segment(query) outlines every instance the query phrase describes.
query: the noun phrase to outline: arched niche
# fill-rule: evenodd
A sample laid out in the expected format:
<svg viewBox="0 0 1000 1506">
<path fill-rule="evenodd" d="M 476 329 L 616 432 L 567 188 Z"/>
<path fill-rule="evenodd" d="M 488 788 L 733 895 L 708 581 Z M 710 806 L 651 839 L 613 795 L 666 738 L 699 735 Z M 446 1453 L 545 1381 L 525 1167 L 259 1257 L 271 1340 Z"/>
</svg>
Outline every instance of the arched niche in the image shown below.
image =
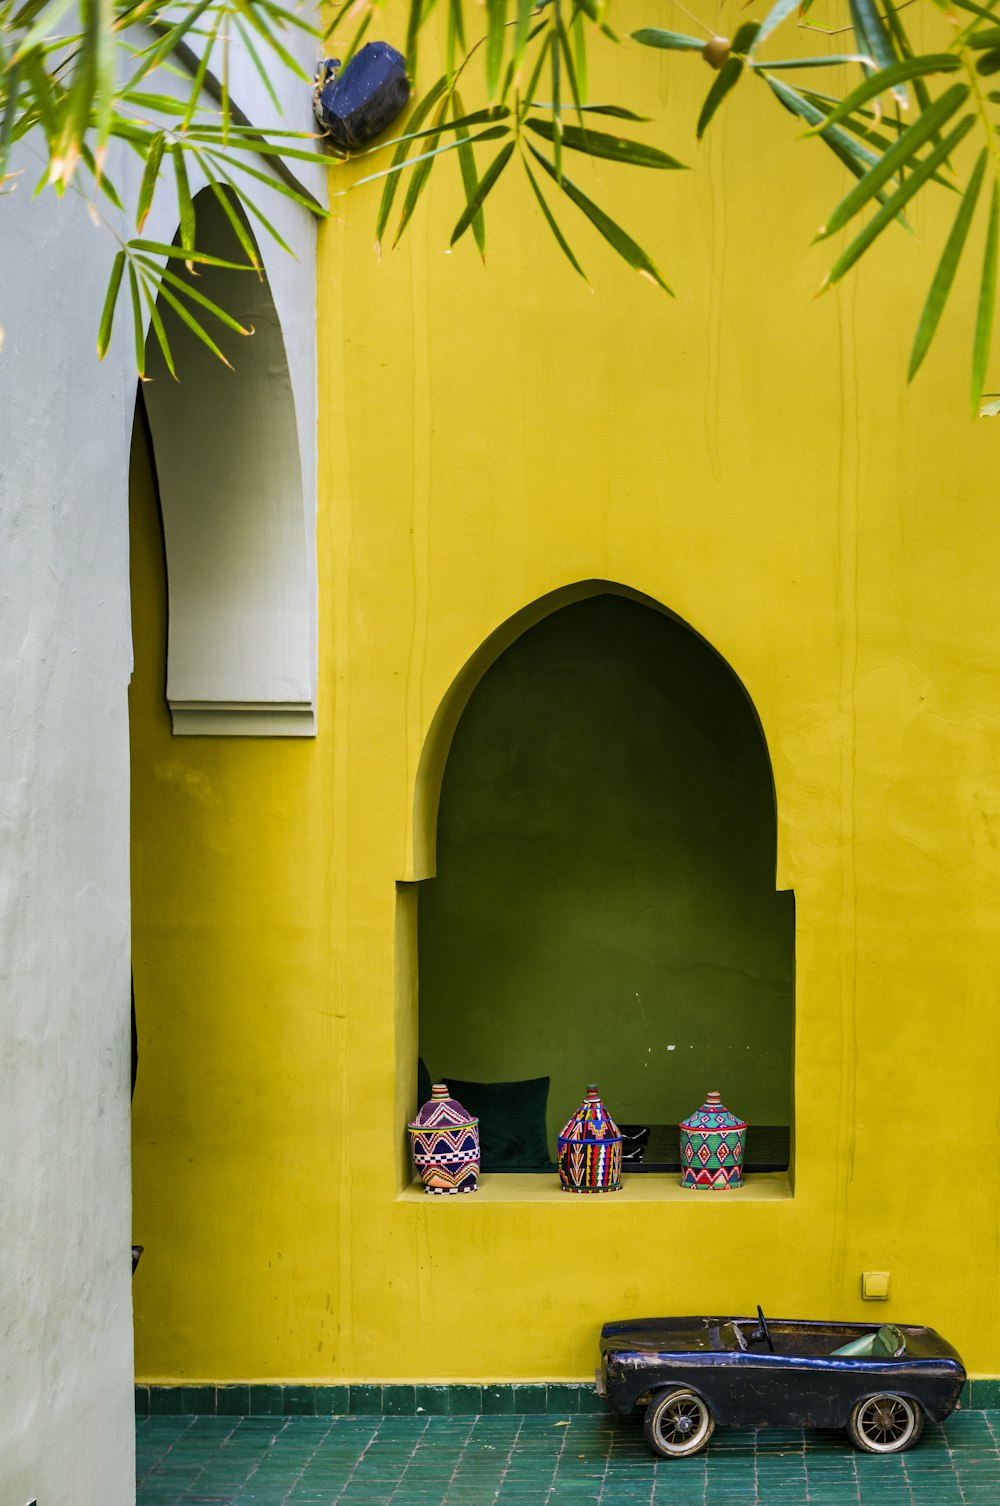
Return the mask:
<svg viewBox="0 0 1000 1506">
<path fill-rule="evenodd" d="M 175 734 L 308 736 L 315 734 L 315 574 L 311 499 L 305 495 L 294 399 L 282 329 L 266 275 L 204 265 L 193 286 L 255 332 L 250 338 L 235 334 L 205 314 L 202 321 L 231 364 L 228 368 L 189 330 L 161 297 L 159 308 L 181 380 L 172 379 L 152 330 L 147 337 L 147 377 L 143 392 L 154 449 L 166 551 L 169 605 L 166 690 Z M 207 188 L 195 197 L 199 248 L 223 260 L 246 261 L 223 208 Z M 235 197 L 232 204 L 252 233 Z"/>
<path fill-rule="evenodd" d="M 794 1025 L 794 898 L 775 889 L 776 807 L 770 760 L 759 719 L 741 681 L 705 640 L 655 601 L 606 582 L 585 582 L 533 605 L 493 636 L 454 684 L 433 728 L 422 769 L 423 819 L 434 810 L 437 844 L 434 876 L 406 889 L 399 914 L 411 920 L 403 967 L 419 968 L 419 1047 L 432 1075 L 496 1082 L 550 1076 L 549 1142 L 593 1079 L 600 1083 L 613 1114 L 630 1123 L 674 1124 L 715 1088 L 754 1123 L 791 1126 Z"/>
</svg>

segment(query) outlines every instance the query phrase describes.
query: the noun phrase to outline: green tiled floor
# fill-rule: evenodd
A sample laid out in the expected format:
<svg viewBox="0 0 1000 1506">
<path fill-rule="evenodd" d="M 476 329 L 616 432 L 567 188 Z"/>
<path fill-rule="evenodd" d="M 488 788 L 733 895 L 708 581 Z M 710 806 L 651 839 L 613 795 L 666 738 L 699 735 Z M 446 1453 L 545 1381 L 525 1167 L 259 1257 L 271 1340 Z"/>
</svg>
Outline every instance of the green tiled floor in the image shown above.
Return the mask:
<svg viewBox="0 0 1000 1506">
<path fill-rule="evenodd" d="M 447 1416 L 229 1417 L 151 1416 L 137 1421 L 138 1506 L 492 1506 L 756 1506 L 1000 1506 L 1000 1413 L 963 1410 L 942 1426 L 928 1425 L 922 1443 L 909 1453 L 884 1459 L 855 1453 L 843 1434 L 718 1430 L 707 1452 L 687 1461 L 656 1460 L 647 1449 L 639 1421 L 595 1414 L 558 1418 L 548 1415 L 452 1417 Z"/>
</svg>

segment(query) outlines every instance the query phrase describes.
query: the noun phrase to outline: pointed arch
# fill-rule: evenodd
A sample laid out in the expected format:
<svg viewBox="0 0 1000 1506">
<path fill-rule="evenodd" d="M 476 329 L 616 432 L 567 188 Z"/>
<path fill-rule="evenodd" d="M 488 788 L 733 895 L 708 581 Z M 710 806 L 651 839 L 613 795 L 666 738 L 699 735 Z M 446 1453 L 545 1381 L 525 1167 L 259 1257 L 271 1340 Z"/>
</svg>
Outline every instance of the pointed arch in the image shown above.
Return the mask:
<svg viewBox="0 0 1000 1506">
<path fill-rule="evenodd" d="M 305 484 L 294 395 L 283 331 L 267 275 L 210 266 L 200 268 L 195 287 L 255 332 L 245 339 L 209 319 L 211 332 L 230 364 L 228 368 L 188 329 L 162 298 L 159 307 L 181 379 L 173 381 L 153 333 L 147 339 L 147 376 L 144 395 L 155 455 L 166 553 L 169 603 L 166 692 L 176 734 L 309 736 L 315 734 L 316 606 L 313 500 Z M 245 261 L 228 217 L 210 189 L 196 195 L 199 247 L 222 260 Z M 252 237 L 253 232 L 234 195 L 231 202 Z"/>
<path fill-rule="evenodd" d="M 554 592 L 518 613 L 487 639 L 453 683 L 430 730 L 419 773 L 413 844 L 424 860 L 408 956 L 418 958 L 419 995 L 419 1046 L 434 1076 L 497 1082 L 550 1077 L 549 1140 L 595 1074 L 607 1088 L 611 1110 L 636 1123 L 673 1124 L 715 1087 L 758 1123 L 790 1127 L 794 1025 L 794 896 L 776 889 L 776 804 L 770 758 L 759 717 L 740 679 L 709 643 L 661 603 L 617 583 L 587 580 Z"/>
</svg>

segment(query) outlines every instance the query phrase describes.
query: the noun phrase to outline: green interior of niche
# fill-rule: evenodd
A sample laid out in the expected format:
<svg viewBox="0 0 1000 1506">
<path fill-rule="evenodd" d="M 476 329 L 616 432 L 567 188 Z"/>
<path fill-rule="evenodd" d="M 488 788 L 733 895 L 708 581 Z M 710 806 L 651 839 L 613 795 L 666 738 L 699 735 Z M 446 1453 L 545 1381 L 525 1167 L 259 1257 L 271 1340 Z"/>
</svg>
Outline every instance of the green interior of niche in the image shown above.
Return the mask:
<svg viewBox="0 0 1000 1506">
<path fill-rule="evenodd" d="M 493 1081 L 550 1075 L 549 1143 L 594 1080 L 613 1115 L 622 1122 L 676 1123 L 716 1088 L 730 1107 L 755 1123 L 790 1124 L 794 995 L 794 904 L 791 892 L 775 892 L 775 799 L 768 756 L 758 719 L 738 679 L 706 642 L 674 617 L 623 596 L 604 594 L 559 609 L 523 634 L 483 675 L 459 722 L 446 765 L 439 808 L 437 876 L 419 887 L 419 1048 L 433 1075 Z"/>
</svg>

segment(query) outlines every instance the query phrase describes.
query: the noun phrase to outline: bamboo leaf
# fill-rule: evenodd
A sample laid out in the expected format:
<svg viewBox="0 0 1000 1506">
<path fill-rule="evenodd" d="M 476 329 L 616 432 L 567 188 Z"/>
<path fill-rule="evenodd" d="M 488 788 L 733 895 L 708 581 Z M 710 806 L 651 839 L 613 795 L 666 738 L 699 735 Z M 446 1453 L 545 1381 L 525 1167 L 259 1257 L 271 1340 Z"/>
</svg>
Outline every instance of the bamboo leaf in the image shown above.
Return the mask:
<svg viewBox="0 0 1000 1506">
<path fill-rule="evenodd" d="M 423 9 L 423 0 L 409 0 L 409 5 L 406 38 L 404 50 L 408 70 L 413 77 L 416 73 L 418 50 L 418 39 L 421 25 Z"/>
<path fill-rule="evenodd" d="M 941 53 L 902 60 L 890 67 L 872 75 L 843 98 L 826 119 L 826 125 L 837 124 L 870 100 L 891 89 L 897 84 L 928 75 L 953 71 L 961 67 L 960 59 L 950 53 Z"/>
<path fill-rule="evenodd" d="M 1000 228 L 1000 184 L 994 182 L 991 197 L 988 226 L 983 259 L 973 352 L 971 397 L 973 413 L 977 411 L 983 392 L 992 336 L 996 291 L 998 240 Z"/>
<path fill-rule="evenodd" d="M 760 29 L 760 23 L 752 20 L 741 24 L 737 30 L 732 42 L 731 51 L 744 57 L 751 50 Z"/>
<path fill-rule="evenodd" d="M 957 83 L 951 87 L 932 104 L 931 108 L 902 133 L 893 145 L 839 203 L 819 232 L 817 239 L 828 238 L 859 212 L 874 194 L 881 187 L 912 159 L 918 149 L 958 110 L 968 97 L 969 89 L 967 85 Z M 943 160 L 935 151 L 935 167 Z"/>
<path fill-rule="evenodd" d="M 113 263 L 98 333 L 97 347 L 99 360 L 103 360 L 109 347 L 115 310 L 126 261 L 126 252 L 122 250 L 117 253 Z"/>
<path fill-rule="evenodd" d="M 849 6 L 859 49 L 875 60 L 875 68 L 892 68 L 893 63 L 898 62 L 895 48 L 874 0 L 849 0 Z M 892 91 L 893 96 L 904 111 L 910 103 L 906 84 L 896 84 Z"/>
<path fill-rule="evenodd" d="M 205 11 L 218 0 L 197 0 L 196 4 L 143 55 L 143 62 L 127 83 L 125 92 L 129 92 L 145 77 L 169 57 L 176 52 L 178 44 L 196 24 Z"/>
<path fill-rule="evenodd" d="M 571 149 L 596 157 L 654 169 L 685 169 L 686 165 L 657 148 L 616 136 L 565 124 L 562 131 L 564 145 Z M 525 126 L 551 143 L 554 133 L 553 122 L 541 119 L 529 119 Z"/>
<path fill-rule="evenodd" d="M 182 146 L 176 142 L 171 149 L 175 173 L 180 229 L 181 245 L 186 249 L 193 249 L 195 236 L 195 213 Z"/>
<path fill-rule="evenodd" d="M 97 166 L 90 149 L 85 142 L 81 144 L 81 157 L 87 168 L 93 175 L 96 183 L 100 190 L 120 212 L 124 212 L 124 204 L 113 182 L 102 172 L 98 175 Z M 0 174 L 2 174 L 2 164 L 0 164 Z"/>
<path fill-rule="evenodd" d="M 560 75 L 560 50 L 557 32 L 559 27 L 555 27 L 550 35 L 550 70 L 552 101 L 552 117 L 554 126 L 553 145 L 553 159 L 557 180 L 561 179 L 562 167 L 562 129 Z M 557 13 L 559 0 L 553 0 L 553 6 Z"/>
<path fill-rule="evenodd" d="M 761 25 L 757 35 L 754 48 L 755 52 L 771 33 L 790 15 L 798 8 L 800 0 L 776 0 L 776 3 L 768 13 Z"/>
<path fill-rule="evenodd" d="M 251 266 L 259 270 L 260 259 L 258 250 L 242 219 L 231 202 L 230 196 L 208 169 L 206 173 L 210 190 L 226 216 L 235 235 L 248 259 Z"/>
<path fill-rule="evenodd" d="M 578 10 L 574 16 L 570 29 L 573 43 L 574 69 L 580 98 L 586 98 L 588 91 L 588 64 L 586 36 L 582 16 L 582 12 Z M 584 106 L 578 102 L 577 107 L 578 113 L 582 112 Z"/>
<path fill-rule="evenodd" d="M 176 381 L 176 373 L 174 361 L 171 349 L 157 304 L 155 293 L 151 291 L 145 275 L 142 275 L 141 280 L 143 293 L 149 310 L 151 326 L 154 332 L 168 370 Z"/>
<path fill-rule="evenodd" d="M 425 162 L 457 148 L 461 143 L 457 140 L 439 145 L 431 150 L 381 171 L 357 180 L 347 188 L 337 191 L 335 196 L 343 196 L 368 183 L 399 174 L 403 170 Z M 509 133 L 509 126 L 499 125 L 485 130 L 470 138 L 470 144 L 477 144 L 499 139 Z"/>
<path fill-rule="evenodd" d="M 485 57 L 487 98 L 491 101 L 496 98 L 502 67 L 504 53 L 507 0 L 486 0 L 487 32 Z"/>
<path fill-rule="evenodd" d="M 163 256 L 199 264 L 234 270 L 246 270 L 245 265 L 195 250 L 189 250 L 170 244 L 140 238 L 131 240 L 128 244 L 129 249 L 135 251 L 149 252 L 157 256 Z"/>
<path fill-rule="evenodd" d="M 136 214 L 136 229 L 141 232 L 146 221 L 152 202 L 166 144 L 165 134 L 161 130 L 153 139 L 148 152 L 138 194 Z"/>
<path fill-rule="evenodd" d="M 452 233 L 450 245 L 454 246 L 468 228 L 481 214 L 482 205 L 507 165 L 514 150 L 515 143 L 511 141 L 502 148 L 481 179 L 473 196 L 467 204 Z"/>
<path fill-rule="evenodd" d="M 705 45 L 704 40 L 688 35 L 658 28 L 643 28 L 630 34 L 630 38 L 645 46 L 666 50 L 682 50 L 702 52 Z"/>
<path fill-rule="evenodd" d="M 327 218 L 328 212 L 313 199 L 301 193 L 282 180 L 258 169 L 235 155 L 230 155 L 228 160 L 233 169 L 266 185 L 270 190 L 290 199 L 318 218 Z M 217 166 L 220 158 L 212 153 L 212 159 Z"/>
<path fill-rule="evenodd" d="M 213 50 L 219 33 L 221 18 L 217 16 L 202 49 L 201 55 L 195 75 L 190 87 L 188 101 L 183 118 L 183 125 L 186 129 L 191 125 L 197 110 Z"/>
<path fill-rule="evenodd" d="M 295 256 L 288 244 L 250 196 L 242 185 L 238 185 L 229 173 L 224 163 L 219 159 L 213 157 L 209 159 L 222 180 L 229 186 L 237 200 L 274 240 L 279 247 L 289 255 Z M 257 249 L 249 238 L 249 251 L 242 238 L 237 232 L 237 237 L 251 259 L 250 264 L 253 269 L 260 271 L 260 257 Z M 227 197 L 221 189 L 223 200 Z M 241 227 L 246 235 L 245 227 Z"/>
<path fill-rule="evenodd" d="M 392 207 L 399 182 L 398 171 L 402 166 L 409 150 L 408 140 L 405 136 L 400 141 L 393 156 L 391 165 L 397 172 L 387 178 L 379 208 L 376 225 L 376 246 L 381 241 Z M 447 77 L 442 75 L 415 107 L 408 120 L 408 125 L 412 127 L 411 136 L 415 133 L 447 85 Z"/>
<path fill-rule="evenodd" d="M 556 29 L 556 41 L 562 53 L 566 68 L 566 72 L 570 85 L 570 89 L 578 119 L 583 126 L 582 95 L 576 73 L 575 63 L 569 44 L 569 40 L 561 20 L 560 14 L 557 10 Z"/>
<path fill-rule="evenodd" d="M 705 100 L 697 123 L 696 132 L 697 139 L 701 139 L 708 125 L 725 97 L 737 83 L 743 69 L 743 60 L 736 56 L 730 56 L 717 74 Z"/>
<path fill-rule="evenodd" d="M 761 61 L 750 60 L 747 65 L 758 70 L 777 71 L 785 71 L 836 66 L 847 64 L 862 64 L 870 60 L 864 55 L 855 53 L 851 54 L 830 55 L 811 57 Z"/>
<path fill-rule="evenodd" d="M 243 24 L 240 18 L 237 16 L 233 18 L 236 32 L 251 61 L 256 72 L 276 112 L 281 113 L 281 106 L 268 70 L 265 68 L 247 29 Z"/>
<path fill-rule="evenodd" d="M 903 24 L 899 18 L 894 0 L 883 0 L 886 20 L 893 37 L 898 54 L 903 60 L 913 58 L 913 50 Z M 922 112 L 930 106 L 931 98 L 923 77 L 917 75 L 912 81 L 919 108 Z"/>
<path fill-rule="evenodd" d="M 204 294 L 189 281 L 172 272 L 167 268 L 158 269 L 151 263 L 149 268 L 162 280 L 167 282 L 184 296 L 203 307 L 222 323 L 241 336 L 251 336 L 254 332 L 252 327 L 244 325 Z"/>
<path fill-rule="evenodd" d="M 430 139 L 430 150 L 412 159 L 413 170 L 407 188 L 399 223 L 393 242 L 394 247 L 399 241 L 413 213 L 420 196 L 426 187 L 434 164 L 434 159 L 440 149 L 438 135 Z M 439 123 L 444 120 L 448 102 L 446 97 L 439 108 L 437 118 Z M 459 139 L 446 145 L 457 147 L 462 144 Z"/>
<path fill-rule="evenodd" d="M 548 33 L 544 38 L 539 50 L 531 76 L 520 107 L 519 119 L 523 121 L 529 109 L 533 107 L 531 103 L 539 81 L 547 52 L 553 41 L 552 34 Z M 538 107 L 553 109 L 553 104 Z"/>
<path fill-rule="evenodd" d="M 582 108 L 586 112 L 598 114 L 639 123 L 647 123 L 651 117 L 642 116 L 627 108 L 611 104 L 584 104 Z"/>
<path fill-rule="evenodd" d="M 511 115 L 511 109 L 504 105 L 494 105 L 467 114 L 458 119 L 447 121 L 427 128 L 408 132 L 402 136 L 388 140 L 366 150 L 351 153 L 351 160 L 356 161 L 368 155 L 383 151 L 388 147 L 401 143 L 406 143 L 450 131 L 458 131 L 462 128 L 482 124 L 492 123 L 508 119 Z"/>
<path fill-rule="evenodd" d="M 478 193 L 479 183 L 473 150 L 469 142 L 469 134 L 466 128 L 462 127 L 456 132 L 462 144 L 458 149 L 459 162 L 467 206 L 472 203 Z M 474 228 L 475 239 L 481 256 L 485 258 L 486 233 L 485 228 L 485 219 L 480 207 L 476 209 L 471 218 Z M 463 112 L 460 97 L 456 91 L 452 100 L 453 113 L 461 117 Z"/>
<path fill-rule="evenodd" d="M 565 176 L 560 180 L 553 165 L 529 144 L 529 150 L 545 171 L 556 181 L 563 192 L 586 216 L 600 233 L 627 263 L 672 296 L 672 291 L 646 252 L 614 221 Z"/>
<path fill-rule="evenodd" d="M 979 156 L 961 202 L 933 279 L 919 322 L 909 364 L 908 380 L 912 381 L 930 346 L 945 306 L 965 244 L 977 202 L 986 166 L 987 154 L 985 148 Z"/>
<path fill-rule="evenodd" d="M 464 53 L 466 49 L 462 0 L 448 0 L 448 17 L 446 51 L 446 74 L 449 80 L 454 76 L 456 52 L 460 50 Z"/>
<path fill-rule="evenodd" d="M 534 8 L 535 0 L 516 0 L 516 20 L 512 54 L 515 71 L 519 68 L 523 59 L 529 36 L 531 17 Z"/>
<path fill-rule="evenodd" d="M 561 249 L 573 267 L 585 281 L 589 281 L 582 267 L 572 251 L 542 194 L 541 190 L 532 173 L 526 159 L 522 159 L 529 181 L 548 225 Z"/>
<path fill-rule="evenodd" d="M 33 49 L 53 36 L 55 26 L 69 10 L 75 0 L 54 0 L 54 3 L 44 8 L 25 36 L 20 39 L 12 55 L 11 62 L 18 63 Z"/>
<path fill-rule="evenodd" d="M 248 3 L 248 0 L 232 0 L 232 5 L 275 54 L 289 71 L 311 87 L 313 83 L 313 79 L 264 23 L 259 12 L 264 7 Z"/>
<path fill-rule="evenodd" d="M 820 129 L 820 137 L 856 178 L 862 178 L 872 166 L 880 160 L 879 156 L 858 143 L 840 126 Z M 809 98 L 778 79 L 762 74 L 774 94 L 787 110 L 812 124 L 821 124 L 825 117 L 824 111 L 811 102 Z M 885 202 L 887 197 L 885 190 L 880 190 L 877 196 L 880 202 Z"/>
<path fill-rule="evenodd" d="M 0 181 L 2 181 L 6 170 L 13 139 L 15 123 L 20 103 L 20 83 L 21 67 L 20 63 L 15 63 L 7 69 L 5 84 L 6 96 L 2 117 L 0 121 Z"/>
<path fill-rule="evenodd" d="M 130 260 L 128 266 L 130 294 L 133 317 L 133 334 L 136 364 L 137 372 L 140 380 L 145 380 L 145 344 L 142 311 L 140 296 L 135 269 Z"/>
<path fill-rule="evenodd" d="M 823 284 L 821 290 L 840 280 L 922 186 L 975 124 L 975 117 L 971 114 L 966 116 L 944 141 L 926 158 L 913 168 L 893 195 L 882 206 L 835 262 Z"/>
<path fill-rule="evenodd" d="M 849 117 L 842 125 L 831 128 L 834 134 L 846 131 L 877 148 L 877 152 L 871 152 L 860 146 L 859 142 L 850 141 L 851 146 L 861 152 L 868 163 L 873 164 L 892 144 L 892 139 L 871 127 L 868 122 L 874 117 L 870 111 L 862 110 L 859 117 Z M 831 104 L 836 103 L 827 96 L 820 95 L 808 90 L 803 90 L 802 95 L 816 110 L 814 122 L 823 120 Z M 882 121 L 886 128 L 901 134 L 906 127 L 902 121 L 889 116 L 883 116 Z M 952 193 L 959 191 L 954 182 L 940 173 L 936 173 L 932 180 Z M 938 145 L 940 138 L 936 132 L 932 138 Z M 864 169 L 855 175 L 862 176 Z"/>
<path fill-rule="evenodd" d="M 232 364 L 226 357 L 204 328 L 189 310 L 185 307 L 177 296 L 161 281 L 158 296 L 171 307 L 180 319 L 196 336 L 223 364 L 232 369 Z M 176 374 L 171 367 L 172 375 Z"/>
</svg>

